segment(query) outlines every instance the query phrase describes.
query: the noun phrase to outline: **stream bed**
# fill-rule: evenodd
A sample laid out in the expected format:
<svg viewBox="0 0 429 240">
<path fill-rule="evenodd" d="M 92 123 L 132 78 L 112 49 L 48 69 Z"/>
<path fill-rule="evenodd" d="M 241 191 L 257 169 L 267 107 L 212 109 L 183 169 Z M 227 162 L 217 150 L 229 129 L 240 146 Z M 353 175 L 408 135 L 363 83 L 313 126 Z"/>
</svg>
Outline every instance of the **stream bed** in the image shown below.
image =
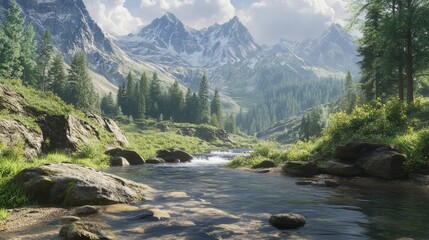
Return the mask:
<svg viewBox="0 0 429 240">
<path fill-rule="evenodd" d="M 169 213 L 172 218 L 162 221 L 146 221 L 141 219 L 135 211 L 117 211 L 104 219 L 121 239 L 254 239 L 381 239 L 392 240 L 407 237 L 415 240 L 429 239 L 429 188 L 425 187 L 382 184 L 373 186 L 353 186 L 345 184 L 335 188 L 328 188 L 313 186 L 299 186 L 294 183 L 300 179 L 285 176 L 275 173 L 264 174 L 227 168 L 223 165 L 239 152 L 229 151 L 197 156 L 191 163 L 135 166 L 109 168 L 108 172 L 151 186 L 159 191 L 152 199 L 141 203 L 139 207 L 161 209 Z M 268 219 L 271 214 L 285 213 L 292 212 L 304 215 L 307 222 L 305 226 L 297 230 L 280 230 L 269 225 Z M 166 196 L 170 192 L 177 193 Z"/>
</svg>

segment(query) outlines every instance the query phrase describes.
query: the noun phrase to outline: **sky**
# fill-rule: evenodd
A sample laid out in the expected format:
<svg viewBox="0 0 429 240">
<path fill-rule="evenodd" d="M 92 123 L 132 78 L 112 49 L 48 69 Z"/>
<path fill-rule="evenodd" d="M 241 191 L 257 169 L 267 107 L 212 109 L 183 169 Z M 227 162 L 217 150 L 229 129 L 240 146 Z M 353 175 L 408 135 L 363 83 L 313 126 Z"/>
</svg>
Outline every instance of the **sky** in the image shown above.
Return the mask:
<svg viewBox="0 0 429 240">
<path fill-rule="evenodd" d="M 105 31 L 117 36 L 136 32 L 156 18 L 160 17 L 170 11 L 186 25 L 195 29 L 201 29 L 216 23 L 222 24 L 235 16 L 247 27 L 258 43 L 263 44 L 274 44 L 281 39 L 295 40 L 297 41 L 318 36 L 333 23 L 345 24 L 347 16 L 346 9 L 346 0 L 83 0 L 92 17 Z"/>
</svg>

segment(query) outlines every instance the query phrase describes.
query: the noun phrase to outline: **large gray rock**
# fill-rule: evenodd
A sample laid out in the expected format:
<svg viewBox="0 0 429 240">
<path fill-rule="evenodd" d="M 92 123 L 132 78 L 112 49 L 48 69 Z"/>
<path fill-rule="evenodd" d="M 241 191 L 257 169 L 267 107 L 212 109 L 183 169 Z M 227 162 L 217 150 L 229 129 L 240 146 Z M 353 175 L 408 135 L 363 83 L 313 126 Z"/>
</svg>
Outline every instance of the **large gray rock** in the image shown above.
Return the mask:
<svg viewBox="0 0 429 240">
<path fill-rule="evenodd" d="M 274 226 L 283 229 L 295 229 L 304 226 L 306 222 L 305 217 L 299 214 L 291 213 L 285 213 L 287 214 L 282 214 L 272 215 L 269 219 L 269 223 Z"/>
<path fill-rule="evenodd" d="M 350 163 L 342 162 L 338 160 L 331 160 L 326 162 L 319 165 L 318 168 L 319 172 L 327 174 L 335 175 L 340 176 L 362 176 L 364 171 L 355 165 L 356 164 Z"/>
<path fill-rule="evenodd" d="M 64 163 L 60 164 L 44 165 L 43 166 L 26 169 L 17 174 L 14 179 L 15 183 L 22 188 L 25 194 L 32 200 L 44 204 L 60 204 L 70 206 L 95 205 L 103 205 L 119 203 L 127 203 L 143 199 L 144 194 L 152 189 L 148 186 L 141 184 L 109 174 L 98 171 L 92 168 L 71 164 Z"/>
<path fill-rule="evenodd" d="M 186 152 L 181 150 L 175 149 L 168 149 L 164 150 L 161 150 L 157 151 L 157 153 L 156 157 L 164 160 L 167 162 L 178 162 L 175 160 L 180 160 L 180 162 L 188 162 L 192 160 L 193 158 L 193 156 Z"/>
<path fill-rule="evenodd" d="M 89 143 L 100 142 L 98 130 L 92 125 L 77 118 L 71 115 L 46 115 L 38 119 L 38 122 L 42 130 L 45 141 L 46 144 L 43 147 L 48 150 L 60 149 L 62 150 L 67 149 L 72 151 L 76 151 Z"/>
<path fill-rule="evenodd" d="M 42 146 L 43 138 L 42 133 L 34 129 L 31 129 L 19 122 L 14 120 L 0 119 L 0 142 L 4 144 L 8 147 L 16 146 L 22 142 L 24 144 L 23 147 L 24 153 L 26 158 L 30 159 L 38 156 L 42 151 Z"/>
<path fill-rule="evenodd" d="M 372 176 L 379 177 L 387 179 L 399 179 L 405 177 L 406 173 L 404 169 L 403 164 L 406 160 L 405 156 L 396 152 L 390 151 L 386 151 L 383 147 L 357 160 L 356 165 L 362 168 L 365 174 Z"/>
<path fill-rule="evenodd" d="M 72 223 L 68 225 L 64 225 L 60 230 L 59 235 L 63 237 L 68 240 L 106 240 L 117 239 L 113 233 L 110 229 L 109 226 L 103 223 L 88 221 L 78 221 Z"/>
<path fill-rule="evenodd" d="M 131 166 L 132 165 L 138 165 L 145 164 L 145 160 L 136 152 L 131 150 L 127 150 L 120 148 L 114 148 L 106 151 L 105 154 L 106 154 L 112 157 L 118 157 L 125 158 Z"/>
<path fill-rule="evenodd" d="M 337 146 L 335 153 L 335 157 L 342 160 L 354 162 L 358 160 L 360 158 L 368 154 L 377 149 L 382 148 L 386 150 L 397 151 L 399 150 L 398 147 L 391 145 L 380 144 L 376 143 L 362 142 L 349 142 L 345 144 Z"/>
<path fill-rule="evenodd" d="M 289 175 L 299 177 L 310 177 L 319 174 L 319 172 L 317 166 L 314 162 L 300 162 L 294 161 L 296 162 L 286 162 L 282 167 L 283 172 L 284 172 Z"/>
</svg>

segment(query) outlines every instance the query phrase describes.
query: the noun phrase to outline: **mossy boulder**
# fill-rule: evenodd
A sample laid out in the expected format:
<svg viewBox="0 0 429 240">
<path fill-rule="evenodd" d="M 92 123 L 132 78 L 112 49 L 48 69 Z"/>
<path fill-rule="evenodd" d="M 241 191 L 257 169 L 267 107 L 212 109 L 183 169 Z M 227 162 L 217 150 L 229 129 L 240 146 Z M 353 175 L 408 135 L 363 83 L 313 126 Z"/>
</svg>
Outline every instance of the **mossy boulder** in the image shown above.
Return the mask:
<svg viewBox="0 0 429 240">
<path fill-rule="evenodd" d="M 101 240 L 101 239 L 105 240 L 116 239 L 115 235 L 113 233 L 110 229 L 108 225 L 102 223 L 90 221 L 78 221 L 62 227 L 59 234 L 61 236 L 68 240 Z"/>
<path fill-rule="evenodd" d="M 17 174 L 14 179 L 15 183 L 22 188 L 25 194 L 32 200 L 44 204 L 48 204 L 72 206 L 93 205 L 103 205 L 119 203 L 129 203 L 135 201 L 142 200 L 147 192 L 152 190 L 150 187 L 110 174 L 99 171 L 91 168 L 73 164 L 61 163 L 63 164 L 50 164 L 26 169 Z"/>
</svg>

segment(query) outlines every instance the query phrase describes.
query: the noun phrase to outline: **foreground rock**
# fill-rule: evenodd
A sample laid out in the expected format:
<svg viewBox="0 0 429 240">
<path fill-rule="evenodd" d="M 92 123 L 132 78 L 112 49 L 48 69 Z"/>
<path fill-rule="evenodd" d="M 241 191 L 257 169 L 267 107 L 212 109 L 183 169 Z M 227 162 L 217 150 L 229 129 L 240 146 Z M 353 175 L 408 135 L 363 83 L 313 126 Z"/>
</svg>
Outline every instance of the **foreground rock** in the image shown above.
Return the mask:
<svg viewBox="0 0 429 240">
<path fill-rule="evenodd" d="M 165 150 L 161 150 L 157 151 L 157 153 L 156 157 L 159 158 L 160 158 L 167 162 L 177 162 L 177 160 L 180 160 L 180 162 L 188 162 L 192 160 L 193 158 L 193 156 L 186 152 L 181 150 L 175 149 L 167 149 Z"/>
<path fill-rule="evenodd" d="M 14 179 L 17 185 L 22 188 L 25 194 L 32 200 L 44 204 L 60 204 L 70 206 L 95 205 L 103 205 L 119 203 L 126 203 L 141 200 L 146 193 L 152 189 L 148 186 L 141 184 L 109 174 L 101 172 L 91 168 L 72 164 L 63 163 L 59 164 L 47 165 L 26 169 L 17 174 Z"/>
<path fill-rule="evenodd" d="M 161 158 L 153 157 L 154 158 L 150 158 L 146 160 L 146 163 L 151 164 L 159 164 L 167 162 L 165 160 Z"/>
<path fill-rule="evenodd" d="M 318 170 L 322 173 L 340 176 L 346 176 L 350 177 L 357 176 L 362 176 L 364 171 L 355 165 L 356 164 L 350 163 L 342 162 L 338 160 L 330 160 L 332 161 L 325 162 L 318 166 Z"/>
<path fill-rule="evenodd" d="M 272 215 L 269 219 L 269 223 L 274 226 L 283 229 L 295 229 L 304 226 L 306 222 L 305 217 L 299 214 L 291 213 L 285 213 L 287 214 L 282 214 Z"/>
<path fill-rule="evenodd" d="M 11 147 L 16 146 L 22 142 L 23 143 L 22 147 L 24 151 L 25 157 L 29 159 L 36 157 L 42 152 L 42 146 L 43 138 L 42 133 L 28 127 L 19 122 L 14 120 L 4 119 L 0 119 L 0 138 L 3 143 L 7 144 L 7 147 Z"/>
<path fill-rule="evenodd" d="M 145 164 L 145 160 L 136 152 L 131 150 L 127 150 L 120 148 L 115 148 L 108 150 L 104 153 L 112 157 L 119 158 L 125 158 L 130 165 L 138 165 Z"/>
<path fill-rule="evenodd" d="M 115 239 L 115 236 L 111 230 L 110 230 L 108 225 L 102 223 L 96 222 L 82 221 L 78 221 L 68 225 L 66 225 L 61 228 L 59 235 L 63 237 L 68 240 L 81 240 L 85 239 L 96 240 L 100 239 L 106 240 Z"/>
<path fill-rule="evenodd" d="M 282 167 L 283 172 L 284 172 L 289 175 L 297 177 L 310 177 L 319 174 L 319 172 L 317 166 L 314 162 L 286 162 Z"/>
</svg>

